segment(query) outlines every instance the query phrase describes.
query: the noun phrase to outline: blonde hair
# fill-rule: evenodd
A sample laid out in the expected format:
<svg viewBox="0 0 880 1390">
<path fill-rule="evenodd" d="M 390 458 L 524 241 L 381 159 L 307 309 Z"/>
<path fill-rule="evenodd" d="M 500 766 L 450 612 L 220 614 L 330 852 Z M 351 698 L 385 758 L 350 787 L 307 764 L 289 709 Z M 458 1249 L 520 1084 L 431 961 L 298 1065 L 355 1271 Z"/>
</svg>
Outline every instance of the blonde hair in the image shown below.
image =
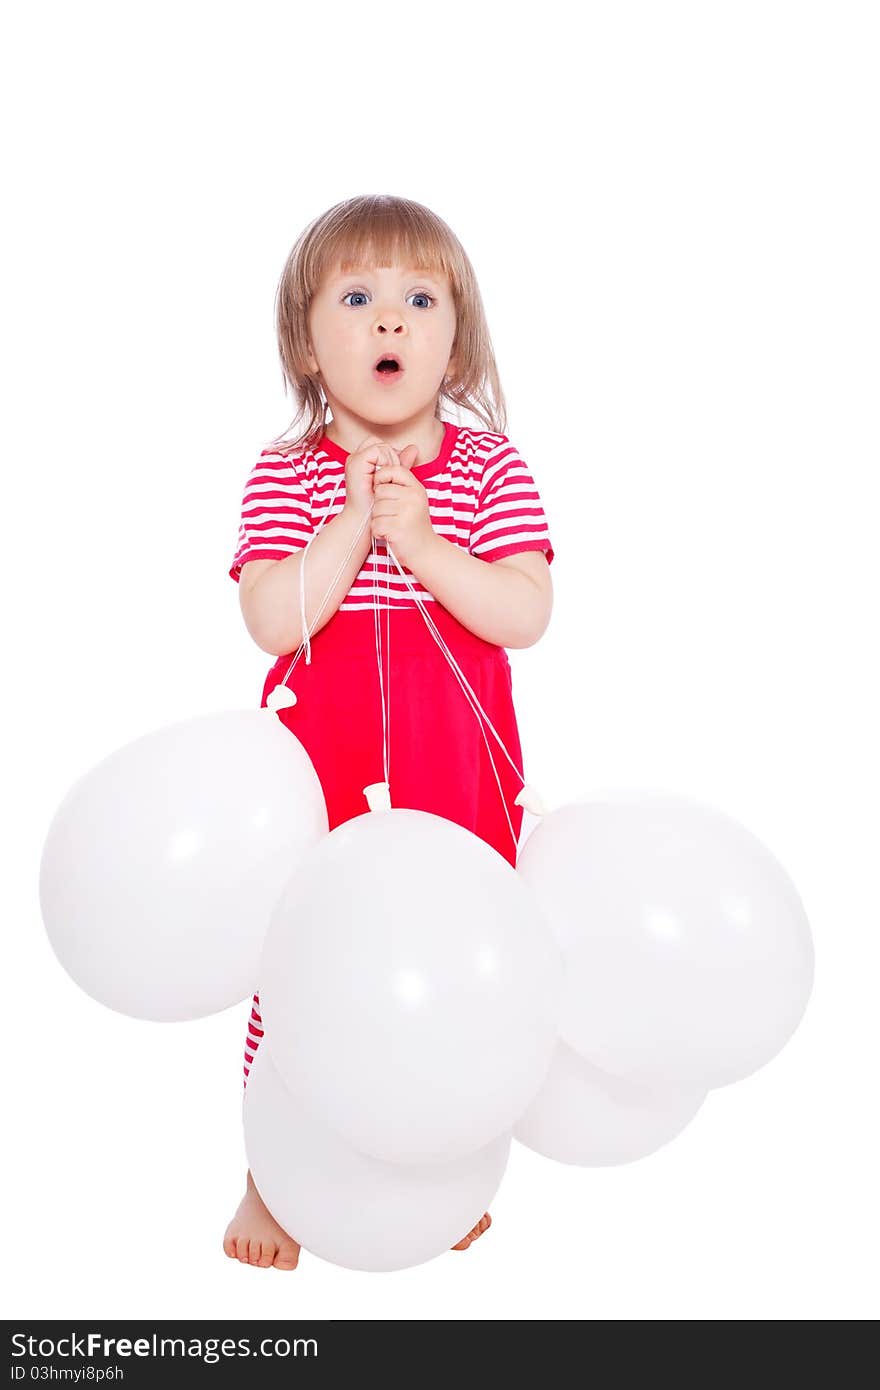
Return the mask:
<svg viewBox="0 0 880 1390">
<path fill-rule="evenodd" d="M 324 432 L 326 407 L 318 377 L 309 370 L 307 357 L 309 340 L 308 319 L 311 301 L 326 274 L 339 265 L 344 272 L 360 264 L 384 265 L 399 264 L 449 276 L 456 316 L 456 331 L 451 353 L 456 357 L 455 379 L 444 382 L 437 407 L 444 398 L 470 411 L 494 433 L 506 432 L 506 408 L 476 276 L 465 251 L 448 225 L 427 207 L 410 200 L 389 195 L 362 195 L 340 202 L 312 221 L 301 233 L 289 254 L 278 285 L 275 305 L 277 337 L 284 382 L 289 386 L 298 409 L 292 423 L 271 445 L 284 454 L 302 446 L 314 447 Z M 295 440 L 283 439 L 300 419 L 306 423 Z"/>
</svg>

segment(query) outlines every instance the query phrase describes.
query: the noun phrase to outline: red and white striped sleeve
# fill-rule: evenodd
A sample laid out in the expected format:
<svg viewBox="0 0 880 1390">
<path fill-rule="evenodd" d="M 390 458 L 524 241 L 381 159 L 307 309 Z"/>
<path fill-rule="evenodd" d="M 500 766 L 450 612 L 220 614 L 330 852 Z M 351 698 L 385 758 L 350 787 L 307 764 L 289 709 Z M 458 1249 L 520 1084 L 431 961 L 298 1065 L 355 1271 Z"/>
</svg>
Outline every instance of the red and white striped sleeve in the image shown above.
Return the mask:
<svg viewBox="0 0 880 1390">
<path fill-rule="evenodd" d="M 261 454 L 246 480 L 243 495 L 237 547 L 228 575 L 239 583 L 243 563 L 258 559 L 282 559 L 306 545 L 314 532 L 310 494 L 297 468 L 297 460 L 266 448 Z"/>
<path fill-rule="evenodd" d="M 543 550 L 549 565 L 554 556 L 547 520 L 535 482 L 528 468 L 506 436 L 496 436 L 491 450 L 484 462 L 481 487 L 472 524 L 469 546 L 470 553 L 489 562 L 524 551 Z"/>
</svg>

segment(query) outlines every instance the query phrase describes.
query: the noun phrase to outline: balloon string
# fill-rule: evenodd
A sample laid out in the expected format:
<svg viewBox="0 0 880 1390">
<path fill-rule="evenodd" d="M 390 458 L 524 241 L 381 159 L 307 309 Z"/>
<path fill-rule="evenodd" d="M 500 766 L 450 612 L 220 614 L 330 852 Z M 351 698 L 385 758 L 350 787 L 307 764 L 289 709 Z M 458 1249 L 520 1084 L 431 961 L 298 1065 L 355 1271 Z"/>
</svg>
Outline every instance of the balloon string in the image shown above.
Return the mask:
<svg viewBox="0 0 880 1390">
<path fill-rule="evenodd" d="M 507 808 L 507 804 L 483 724 L 484 719 L 519 779 L 526 785 L 521 771 L 516 766 L 497 731 L 485 712 L 434 621 L 430 616 L 425 605 L 399 563 L 390 545 L 386 541 L 388 553 L 408 587 L 435 641 L 439 646 L 479 722 L 481 731 L 513 841 L 515 852 L 518 847 L 518 842 Z"/>
<path fill-rule="evenodd" d="M 300 602 L 301 633 L 303 633 L 306 653 L 306 664 L 311 664 L 311 648 L 310 639 L 311 631 L 306 623 L 305 600 L 305 563 L 308 550 L 317 535 L 323 527 L 328 518 L 344 475 L 342 473 L 338 478 L 326 510 L 317 528 L 309 539 L 303 553 L 301 565 L 300 590 L 299 594 Z M 321 605 L 314 619 L 316 623 L 346 564 L 363 529 L 362 524 L 347 554 L 339 566 L 325 594 Z"/>
<path fill-rule="evenodd" d="M 485 712 L 424 604 L 386 541 L 387 559 L 393 561 L 408 588 L 432 635 L 440 648 L 478 720 L 513 840 L 517 843 L 503 791 L 482 721 L 486 723 L 518 778 L 526 785 L 522 771 L 516 766 L 499 734 Z M 323 517 L 303 550 L 300 577 L 300 608 L 302 640 L 281 682 L 285 685 L 302 652 L 306 651 L 306 663 L 311 664 L 310 635 L 349 560 L 372 514 L 372 506 L 363 519 L 360 526 L 329 584 L 310 627 L 307 623 L 305 609 L 305 567 L 308 550 L 328 518 L 344 475 L 340 475 Z M 383 765 L 386 783 L 389 782 L 389 759 L 378 609 L 374 594 L 374 623 L 379 649 L 379 673 L 383 718 Z M 386 625 L 388 629 L 389 657 L 390 664 L 390 562 L 386 567 Z M 374 576 L 376 572 L 376 538 L 373 538 Z"/>
<path fill-rule="evenodd" d="M 388 665 L 389 681 L 387 723 L 386 728 L 386 705 L 383 676 L 383 655 L 379 617 L 379 605 L 375 600 L 373 606 L 375 637 L 376 643 L 383 725 L 383 767 L 385 784 L 390 787 L 390 692 L 391 670 L 390 647 L 390 563 L 388 559 L 388 549 L 386 541 L 386 627 L 388 651 Z M 377 573 L 377 547 L 376 538 L 372 537 L 373 573 Z"/>
</svg>

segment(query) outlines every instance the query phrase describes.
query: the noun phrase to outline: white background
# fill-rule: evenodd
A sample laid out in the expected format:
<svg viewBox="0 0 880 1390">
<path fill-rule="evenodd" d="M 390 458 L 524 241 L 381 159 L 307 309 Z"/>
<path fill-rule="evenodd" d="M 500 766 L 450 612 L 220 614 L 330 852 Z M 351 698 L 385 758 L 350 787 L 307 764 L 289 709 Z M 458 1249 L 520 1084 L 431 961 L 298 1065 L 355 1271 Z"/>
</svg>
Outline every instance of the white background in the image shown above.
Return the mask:
<svg viewBox="0 0 880 1390">
<path fill-rule="evenodd" d="M 6 136 L 3 295 L 5 635 L 3 940 L 7 1055 L 4 1237 L 7 1317 L 840 1319 L 876 1316 L 878 861 L 878 276 L 876 12 L 868 3 L 545 4 L 516 18 L 508 7 L 452 3 L 414 8 L 32 3 L 7 21 L 1 85 Z M 297 1272 L 249 1269 L 225 1258 L 220 1242 L 245 1178 L 240 1079 L 247 1004 L 193 1024 L 153 1025 L 115 1014 L 80 992 L 53 957 L 36 897 L 40 854 L 50 819 L 72 781 L 117 747 L 156 727 L 208 711 L 258 705 L 268 659 L 248 638 L 230 577 L 242 484 L 259 448 L 290 423 L 274 338 L 273 297 L 286 254 L 303 225 L 335 202 L 362 192 L 388 192 L 426 202 L 456 230 L 476 268 L 509 407 L 508 434 L 534 470 L 556 546 L 554 618 L 537 646 L 510 654 L 528 777 L 552 807 L 604 787 L 657 787 L 702 798 L 742 820 L 776 854 L 797 884 L 815 935 L 817 983 L 804 1021 L 782 1054 L 748 1080 L 714 1093 L 683 1135 L 648 1159 L 613 1169 L 567 1168 L 515 1145 L 487 1235 L 471 1248 L 392 1275 L 345 1272 L 303 1252 Z"/>
</svg>

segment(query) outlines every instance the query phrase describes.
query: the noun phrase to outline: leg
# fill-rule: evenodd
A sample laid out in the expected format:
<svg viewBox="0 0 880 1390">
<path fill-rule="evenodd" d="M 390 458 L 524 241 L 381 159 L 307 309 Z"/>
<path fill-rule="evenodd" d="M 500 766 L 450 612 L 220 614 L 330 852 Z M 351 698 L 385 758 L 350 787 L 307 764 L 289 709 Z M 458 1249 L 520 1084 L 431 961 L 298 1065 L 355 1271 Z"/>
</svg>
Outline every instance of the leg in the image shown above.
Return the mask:
<svg viewBox="0 0 880 1390">
<path fill-rule="evenodd" d="M 301 1247 L 274 1219 L 263 1202 L 248 1169 L 245 1193 L 233 1218 L 227 1228 L 223 1243 L 224 1252 L 231 1258 L 245 1264 L 289 1270 L 297 1267 Z M 254 993 L 245 1049 L 244 1073 L 243 1082 L 246 1089 L 249 1072 L 264 1032 L 259 1005 L 259 994 Z"/>
<path fill-rule="evenodd" d="M 248 1074 L 258 1047 L 263 1037 L 263 1031 L 260 1009 L 259 994 L 255 993 L 253 997 L 252 1006 L 248 1027 L 245 1047 L 244 1074 L 243 1081 L 246 1089 Z"/>
<path fill-rule="evenodd" d="M 238 1258 L 241 1262 L 285 1269 L 297 1268 L 300 1247 L 274 1220 L 263 1203 L 248 1170 L 246 1191 L 233 1220 L 228 1226 L 224 1239 L 224 1250 L 231 1258 Z M 246 1088 L 250 1067 L 264 1034 L 259 1005 L 259 993 L 254 993 L 245 1049 L 244 1084 Z M 464 1250 L 487 1229 L 491 1222 L 491 1218 L 487 1212 L 477 1224 L 453 1249 Z"/>
</svg>

